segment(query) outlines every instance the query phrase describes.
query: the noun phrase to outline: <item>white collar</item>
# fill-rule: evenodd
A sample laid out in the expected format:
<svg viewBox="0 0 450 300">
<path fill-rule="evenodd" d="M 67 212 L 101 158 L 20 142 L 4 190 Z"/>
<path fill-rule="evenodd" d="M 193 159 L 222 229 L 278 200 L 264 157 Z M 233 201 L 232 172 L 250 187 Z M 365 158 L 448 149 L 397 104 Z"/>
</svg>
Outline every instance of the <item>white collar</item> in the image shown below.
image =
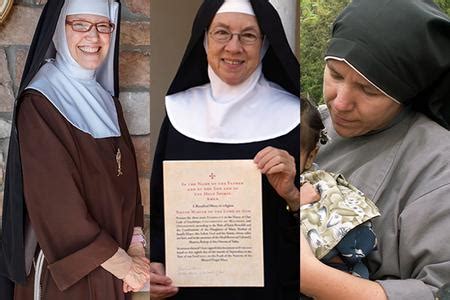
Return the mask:
<svg viewBox="0 0 450 300">
<path fill-rule="evenodd" d="M 99 138 L 116 137 L 121 135 L 116 109 L 112 96 L 104 89 L 100 85 L 95 79 L 82 79 L 71 76 L 64 64 L 60 64 L 56 61 L 51 61 L 43 65 L 26 89 L 33 89 L 39 91 L 48 99 L 63 116 L 73 126 L 95 138 Z"/>
<path fill-rule="evenodd" d="M 211 83 L 189 89 L 166 97 L 166 108 L 168 116 L 175 129 L 184 135 L 199 141 L 207 142 L 226 143 L 230 144 L 255 142 L 275 138 L 287 134 L 300 123 L 300 101 L 297 97 L 287 92 L 275 83 L 267 81 L 262 74 L 261 66 L 242 84 L 235 86 L 228 85 L 219 78 L 209 66 L 208 73 Z"/>
<path fill-rule="evenodd" d="M 240 13 L 252 15 L 254 16 L 255 14 L 251 4 L 249 0 L 225 0 L 221 7 L 219 9 L 216 13 L 216 14 L 232 12 L 236 13 Z"/>
</svg>

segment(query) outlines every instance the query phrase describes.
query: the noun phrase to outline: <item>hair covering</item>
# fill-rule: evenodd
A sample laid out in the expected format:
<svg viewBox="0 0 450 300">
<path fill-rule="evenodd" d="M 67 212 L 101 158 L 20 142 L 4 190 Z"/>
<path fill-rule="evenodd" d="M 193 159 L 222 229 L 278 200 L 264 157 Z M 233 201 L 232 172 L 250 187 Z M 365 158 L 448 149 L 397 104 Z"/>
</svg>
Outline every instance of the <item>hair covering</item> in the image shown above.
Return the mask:
<svg viewBox="0 0 450 300">
<path fill-rule="evenodd" d="M 249 1 L 247 0 L 226 0 L 223 4 L 219 9 L 216 14 L 231 12 L 235 12 L 247 14 L 251 15 L 255 15 L 255 14 L 251 5 Z"/>
<path fill-rule="evenodd" d="M 106 13 L 105 9 L 98 9 L 105 3 L 109 5 L 108 16 L 114 9 L 117 13 L 114 32 L 108 56 L 104 63 L 95 73 L 96 81 L 114 97 L 118 97 L 118 58 L 120 23 L 120 0 L 97 0 L 93 1 L 73 0 L 69 2 L 62 0 L 48 0 L 43 10 L 36 29 L 26 62 L 16 101 L 14 106 L 13 117 L 7 164 L 3 205 L 2 236 L 0 251 L 0 275 L 5 276 L 18 283 L 24 283 L 26 279 L 26 270 L 34 253 L 33 240 L 29 243 L 30 229 L 28 225 L 26 210 L 23 193 L 23 185 L 22 170 L 19 147 L 19 139 L 16 121 L 17 113 L 20 106 L 20 100 L 24 90 L 28 87 L 47 59 L 55 57 L 55 46 L 52 42 L 61 13 L 66 15 L 65 8 L 69 8 L 70 14 L 81 12 L 80 10 L 74 10 L 83 7 L 87 9 L 81 13 Z M 93 10 L 89 9 L 92 4 Z"/>
<path fill-rule="evenodd" d="M 344 61 L 391 98 L 405 105 L 411 105 L 413 109 L 423 113 L 444 127 L 450 130 L 450 18 L 440 10 L 432 0 L 354 0 L 347 6 L 337 18 L 333 26 L 332 37 L 326 52 L 326 59 L 336 59 Z"/>
<path fill-rule="evenodd" d="M 101 0 L 89 1 L 89 5 L 86 5 L 86 0 L 72 0 L 67 3 L 67 8 L 66 15 L 85 14 L 92 14 L 106 17 L 111 18 L 110 7 L 108 0 Z"/>
<path fill-rule="evenodd" d="M 194 21 L 191 38 L 180 66 L 166 96 L 166 107 L 168 116 L 172 124 L 178 131 L 191 138 L 206 142 L 233 143 L 248 143 L 273 138 L 286 134 L 300 123 L 300 106 L 298 98 L 300 87 L 299 65 L 289 46 L 278 14 L 268 0 L 210 0 L 204 2 L 200 8 Z M 260 53 L 263 60 L 253 73 L 243 82 L 236 85 L 229 85 L 220 79 L 208 65 L 205 48 L 208 43 L 204 43 L 205 33 L 217 13 L 236 12 L 254 15 L 264 36 L 264 42 Z M 255 119 L 260 120 L 256 125 Z M 186 111 L 190 112 L 188 117 Z"/>
</svg>

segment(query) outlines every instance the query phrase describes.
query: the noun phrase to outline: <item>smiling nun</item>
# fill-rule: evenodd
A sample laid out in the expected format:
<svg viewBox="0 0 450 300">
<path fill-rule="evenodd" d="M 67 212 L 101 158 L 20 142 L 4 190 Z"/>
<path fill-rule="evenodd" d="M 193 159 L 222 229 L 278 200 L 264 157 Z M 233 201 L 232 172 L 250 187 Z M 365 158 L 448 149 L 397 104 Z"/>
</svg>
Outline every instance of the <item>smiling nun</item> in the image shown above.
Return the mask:
<svg viewBox="0 0 450 300">
<path fill-rule="evenodd" d="M 101 299 L 108 300 L 131 299 L 131 294 L 126 292 L 139 290 L 149 280 L 149 262 L 145 257 L 143 231 L 143 211 L 139 190 L 135 154 L 118 99 L 117 69 L 120 5 L 117 1 L 99 0 L 69 0 L 63 1 L 49 0 L 43 11 L 32 43 L 15 108 L 8 162 L 4 204 L 1 273 L 15 282 L 14 299 L 39 299 L 60 300 Z"/>
<path fill-rule="evenodd" d="M 173 299 L 235 299 L 286 300 L 298 298 L 299 269 L 299 223 L 293 213 L 299 206 L 299 195 L 291 192 L 296 189 L 294 183 L 299 184 L 294 175 L 276 171 L 287 156 L 299 158 L 299 125 L 300 119 L 299 82 L 299 65 L 289 46 L 278 14 L 268 0 L 206 0 L 200 8 L 194 22 L 191 38 L 178 71 L 165 99 L 167 115 L 162 126 L 156 152 L 151 182 L 151 296 L 160 299 L 175 295 Z M 255 159 L 262 173 L 269 175 L 263 177 L 263 191 L 264 287 L 252 287 L 177 288 L 169 284 L 164 272 L 165 253 L 164 244 L 164 220 L 162 166 L 163 160 L 204 160 Z M 276 179 L 293 187 L 290 191 L 275 183 Z M 298 173 L 299 163 L 293 159 L 289 162 Z M 243 268 L 251 268 L 243 264 Z"/>
</svg>

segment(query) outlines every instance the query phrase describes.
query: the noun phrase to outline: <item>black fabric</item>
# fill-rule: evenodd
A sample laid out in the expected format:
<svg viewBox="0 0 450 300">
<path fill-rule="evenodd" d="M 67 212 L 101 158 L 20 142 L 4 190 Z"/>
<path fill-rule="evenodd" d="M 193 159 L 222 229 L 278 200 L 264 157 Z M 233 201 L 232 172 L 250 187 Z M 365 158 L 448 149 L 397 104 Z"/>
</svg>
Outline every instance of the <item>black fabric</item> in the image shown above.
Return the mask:
<svg viewBox="0 0 450 300">
<path fill-rule="evenodd" d="M 172 299 L 181 300 L 211 300 L 246 300 L 250 299 L 267 300 L 297 300 L 299 288 L 299 222 L 292 214 L 287 211 L 285 202 L 270 185 L 264 175 L 263 180 L 263 226 L 264 248 L 264 288 L 250 288 L 246 287 L 226 288 L 180 288 L 180 292 Z M 253 159 L 257 152 L 268 146 L 284 149 L 296 158 L 297 173 L 299 174 L 299 143 L 300 135 L 299 126 L 286 135 L 274 139 L 258 142 L 238 144 L 207 143 L 194 140 L 179 133 L 166 117 L 162 126 L 154 160 L 150 192 L 151 206 L 150 229 L 151 238 L 150 249 L 151 262 L 164 262 L 164 218 L 163 195 L 163 178 L 162 161 L 167 160 L 204 160 L 227 159 Z"/>
<path fill-rule="evenodd" d="M 411 104 L 414 109 L 423 113 L 445 128 L 450 129 L 450 17 L 443 13 L 432 0 L 353 0 L 336 19 L 333 28 L 332 37 L 325 55 L 343 58 L 383 91 L 400 102 L 406 104 Z"/>
<path fill-rule="evenodd" d="M 293 95 L 299 95 L 300 91 L 300 67 L 298 62 L 290 48 L 278 14 L 272 5 L 266 0 L 250 0 L 261 30 L 270 43 L 270 46 L 263 59 L 263 73 L 267 79 L 278 84 Z M 209 82 L 207 71 L 207 65 L 206 52 L 203 45 L 204 35 L 211 22 L 214 17 L 216 12 L 223 4 L 224 0 L 205 0 L 199 9 L 193 24 L 191 36 L 181 63 L 177 73 L 168 91 L 167 95 L 174 94 L 188 89 L 192 87 L 202 85 Z"/>
<path fill-rule="evenodd" d="M 19 148 L 19 138 L 16 125 L 16 118 L 20 104 L 20 99 L 24 90 L 45 62 L 46 58 L 54 57 L 55 52 L 52 40 L 61 10 L 65 2 L 64 0 L 48 0 L 42 11 L 28 54 L 16 100 L 14 104 L 13 118 L 6 169 L 3 205 L 2 228 L 2 232 L 0 252 L 0 274 L 17 283 L 25 283 L 26 280 L 24 248 L 25 249 L 24 241 L 25 221 L 26 210 L 23 193 L 22 167 Z M 115 96 L 119 94 L 118 87 L 118 41 L 120 34 L 120 24 L 116 24 L 116 28 L 117 32 L 115 44 L 114 63 L 115 71 L 114 78 Z M 120 4 L 121 1 L 114 0 Z"/>
<path fill-rule="evenodd" d="M 4 299 L 5 300 L 9 299 L 13 299 L 14 286 L 13 282 L 8 279 L 8 278 L 1 276 L 0 277 L 0 299 Z"/>
</svg>

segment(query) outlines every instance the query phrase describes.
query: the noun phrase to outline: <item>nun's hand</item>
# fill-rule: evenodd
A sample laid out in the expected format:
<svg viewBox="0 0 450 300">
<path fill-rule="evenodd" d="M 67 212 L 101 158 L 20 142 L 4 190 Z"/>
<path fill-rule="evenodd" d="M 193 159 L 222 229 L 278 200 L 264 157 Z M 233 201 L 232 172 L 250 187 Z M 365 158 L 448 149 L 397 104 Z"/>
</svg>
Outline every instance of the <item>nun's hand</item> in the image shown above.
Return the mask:
<svg viewBox="0 0 450 300">
<path fill-rule="evenodd" d="M 127 251 L 127 254 L 131 257 L 145 257 L 145 249 L 142 243 L 138 242 L 136 243 L 132 243 L 129 247 Z M 131 292 L 135 292 L 138 290 L 135 290 L 129 285 L 125 282 L 123 282 L 123 291 L 126 293 Z M 149 279 L 146 284 L 147 287 L 149 283 Z"/>
<path fill-rule="evenodd" d="M 170 297 L 174 295 L 178 292 L 178 288 L 173 286 L 172 285 L 172 281 L 169 277 L 165 276 L 165 269 L 162 263 L 151 262 L 150 265 L 150 298 L 155 300 L 164 299 Z"/>
<path fill-rule="evenodd" d="M 279 195 L 284 198 L 292 211 L 298 210 L 300 204 L 299 201 L 300 193 L 294 182 L 296 174 L 296 170 L 295 159 L 287 151 L 269 146 L 258 152 L 254 159 L 254 161 L 263 174 L 267 176 L 269 182 Z"/>
<path fill-rule="evenodd" d="M 127 254 L 132 257 L 145 257 L 145 250 L 144 246 L 140 243 L 135 243 L 130 245 L 127 251 Z"/>
<path fill-rule="evenodd" d="M 150 278 L 150 261 L 145 257 L 137 256 L 133 256 L 135 257 L 131 257 L 132 261 L 131 265 L 131 269 L 129 271 L 123 279 L 123 282 L 127 284 L 123 286 L 124 292 L 132 291 L 137 292 L 143 288 L 145 284 L 149 282 Z"/>
</svg>

